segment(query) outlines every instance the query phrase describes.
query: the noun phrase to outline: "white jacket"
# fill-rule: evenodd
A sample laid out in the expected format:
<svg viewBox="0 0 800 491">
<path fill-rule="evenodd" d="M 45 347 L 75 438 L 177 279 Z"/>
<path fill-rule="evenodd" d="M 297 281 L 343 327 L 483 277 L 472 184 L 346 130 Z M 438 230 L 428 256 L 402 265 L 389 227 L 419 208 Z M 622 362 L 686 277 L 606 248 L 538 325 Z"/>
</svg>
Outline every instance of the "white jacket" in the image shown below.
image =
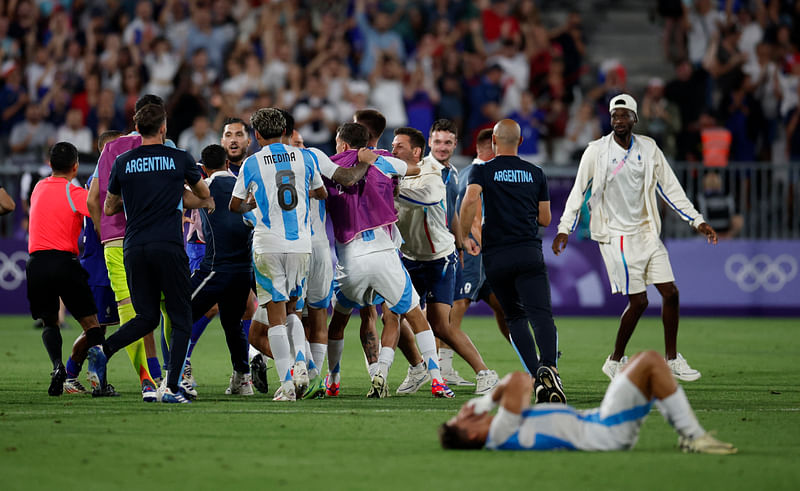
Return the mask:
<svg viewBox="0 0 800 491">
<path fill-rule="evenodd" d="M 400 249 L 404 256 L 414 261 L 431 261 L 445 257 L 455 252 L 455 240 L 446 223 L 446 186 L 442 179 L 441 171 L 445 167 L 435 160 L 426 158 L 419 162 L 420 174 L 402 178 L 399 185 L 399 195 L 395 200 L 395 205 L 398 212 L 398 222 L 396 223 L 404 241 Z"/>
<path fill-rule="evenodd" d="M 614 211 L 607 209 L 608 204 L 603 195 L 604 193 L 609 162 L 608 154 L 610 145 L 614 143 L 612 133 L 590 143 L 582 155 L 575 182 L 567 200 L 558 228 L 558 233 L 568 234 L 574 230 L 578 222 L 579 214 L 586 193 L 591 185 L 592 191 L 590 229 L 592 239 L 598 242 L 609 242 L 608 215 Z M 657 194 L 685 221 L 689 222 L 695 228 L 704 222 L 702 215 L 697 211 L 687 197 L 665 157 L 653 139 L 636 133 L 633 137 L 638 143 L 645 166 L 644 188 L 645 208 L 651 229 L 656 235 L 660 234 L 661 222 L 656 199 Z M 602 175 L 603 179 L 594 179 Z"/>
</svg>

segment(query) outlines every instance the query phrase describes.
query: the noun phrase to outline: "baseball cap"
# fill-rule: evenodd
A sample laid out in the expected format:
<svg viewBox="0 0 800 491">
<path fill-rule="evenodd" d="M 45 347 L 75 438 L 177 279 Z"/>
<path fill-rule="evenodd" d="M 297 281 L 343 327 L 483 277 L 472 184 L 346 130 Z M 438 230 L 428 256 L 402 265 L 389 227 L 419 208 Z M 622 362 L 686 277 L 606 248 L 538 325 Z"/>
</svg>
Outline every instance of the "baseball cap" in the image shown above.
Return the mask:
<svg viewBox="0 0 800 491">
<path fill-rule="evenodd" d="M 631 110 L 638 120 L 637 105 L 635 99 L 631 96 L 627 94 L 621 94 L 612 98 L 609 105 L 609 113 L 613 113 L 614 109 L 621 108 Z"/>
</svg>

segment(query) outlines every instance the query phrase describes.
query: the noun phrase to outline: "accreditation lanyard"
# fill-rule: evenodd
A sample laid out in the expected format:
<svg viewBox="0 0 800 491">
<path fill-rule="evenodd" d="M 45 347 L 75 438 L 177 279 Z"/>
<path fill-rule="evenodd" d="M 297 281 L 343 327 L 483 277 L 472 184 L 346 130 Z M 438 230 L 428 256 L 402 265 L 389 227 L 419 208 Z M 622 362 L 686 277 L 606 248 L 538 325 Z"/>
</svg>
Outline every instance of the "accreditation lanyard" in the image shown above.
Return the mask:
<svg viewBox="0 0 800 491">
<path fill-rule="evenodd" d="M 629 147 L 626 152 L 624 156 L 617 165 L 612 172 L 612 178 L 616 176 L 618 172 L 622 169 L 626 162 L 629 156 L 632 149 L 634 142 L 634 138 L 631 134 L 631 141 Z"/>
</svg>

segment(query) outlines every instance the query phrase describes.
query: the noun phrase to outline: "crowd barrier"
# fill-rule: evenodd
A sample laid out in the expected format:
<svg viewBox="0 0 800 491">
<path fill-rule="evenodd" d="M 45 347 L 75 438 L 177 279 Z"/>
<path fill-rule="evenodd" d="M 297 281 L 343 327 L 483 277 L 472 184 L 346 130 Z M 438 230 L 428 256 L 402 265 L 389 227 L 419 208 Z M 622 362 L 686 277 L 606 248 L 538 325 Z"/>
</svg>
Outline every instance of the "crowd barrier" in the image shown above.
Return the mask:
<svg viewBox="0 0 800 491">
<path fill-rule="evenodd" d="M 720 173 L 724 189 L 733 195 L 737 211 L 744 219 L 740 236 L 712 246 L 669 210 L 665 211 L 663 234 L 680 292 L 681 312 L 688 315 L 800 315 L 800 279 L 797 272 L 800 259 L 800 166 L 777 167 L 762 163 L 732 165 L 715 171 Z M 588 231 L 579 229 L 571 235 L 566 252 L 556 258 L 550 248 L 564 203 L 574 180 L 575 168 L 545 167 L 550 186 L 554 222 L 542 232 L 545 258 L 549 271 L 554 312 L 558 315 L 619 315 L 627 302 L 623 295 L 611 295 L 607 277 L 597 245 L 586 236 Z M 22 211 L 0 218 L 0 314 L 27 314 L 25 264 L 28 256 L 26 240 L 18 228 Z M 693 202 L 702 190 L 703 177 L 710 170 L 694 164 L 678 163 L 673 167 Z M 16 169 L 0 165 L 0 182 L 15 197 L 22 171 L 36 168 Z M 649 312 L 656 314 L 660 308 L 660 295 L 651 287 Z M 488 314 L 489 310 L 482 302 L 468 311 L 475 314 Z M 94 165 L 83 165 L 82 177 L 88 176 Z"/>
</svg>

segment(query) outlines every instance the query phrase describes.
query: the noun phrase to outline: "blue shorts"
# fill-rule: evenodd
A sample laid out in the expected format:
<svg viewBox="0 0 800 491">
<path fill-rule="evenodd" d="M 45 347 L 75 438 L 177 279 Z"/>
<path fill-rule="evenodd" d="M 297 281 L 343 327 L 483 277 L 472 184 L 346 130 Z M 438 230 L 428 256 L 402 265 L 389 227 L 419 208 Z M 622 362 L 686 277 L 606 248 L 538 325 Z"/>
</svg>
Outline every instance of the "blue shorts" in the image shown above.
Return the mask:
<svg viewBox="0 0 800 491">
<path fill-rule="evenodd" d="M 412 283 L 420 298 L 420 307 L 424 308 L 426 302 L 447 304 L 452 306 L 455 291 L 456 267 L 458 260 L 458 256 L 455 252 L 446 257 L 431 261 L 415 261 L 403 257 L 403 263 L 411 277 Z"/>
<path fill-rule="evenodd" d="M 454 300 L 468 299 L 472 302 L 476 302 L 479 300 L 487 301 L 492 292 L 488 282 L 486 278 L 483 266 L 482 255 L 474 256 L 466 252 L 463 255 L 464 263 L 463 270 L 459 262 L 456 269 L 456 284 Z"/>
<path fill-rule="evenodd" d="M 99 326 L 110 326 L 119 324 L 119 320 L 116 300 L 114 290 L 109 286 L 90 286 L 97 309 L 97 315 Z"/>
<path fill-rule="evenodd" d="M 189 268 L 190 274 L 197 270 L 205 255 L 205 251 L 206 247 L 205 243 L 197 242 L 186 242 L 186 252 L 189 259 Z"/>
</svg>

